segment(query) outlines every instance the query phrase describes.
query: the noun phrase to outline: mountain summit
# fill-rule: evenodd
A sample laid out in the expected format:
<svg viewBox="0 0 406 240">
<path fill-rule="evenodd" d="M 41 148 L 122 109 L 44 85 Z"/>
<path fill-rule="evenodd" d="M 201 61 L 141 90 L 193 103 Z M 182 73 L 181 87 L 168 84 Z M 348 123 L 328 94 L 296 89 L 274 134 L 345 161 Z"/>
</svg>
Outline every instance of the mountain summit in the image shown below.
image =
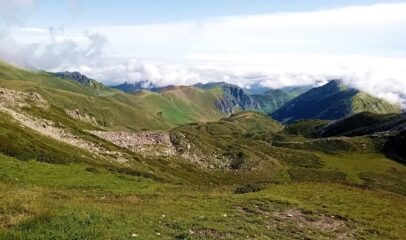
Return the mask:
<svg viewBox="0 0 406 240">
<path fill-rule="evenodd" d="M 262 111 L 260 104 L 250 95 L 246 93 L 244 89 L 236 85 L 231 84 L 224 82 L 211 82 L 213 83 L 201 84 L 203 83 L 196 84 L 193 86 L 206 90 L 213 89 L 217 89 L 222 92 L 222 96 L 216 103 L 217 108 L 224 113 L 229 114 L 239 111 L 251 110 L 256 111 Z"/>
<path fill-rule="evenodd" d="M 366 111 L 376 113 L 397 113 L 402 111 L 399 106 L 392 105 L 384 100 L 376 98 L 362 91 L 350 87 L 346 85 L 340 80 L 331 80 L 325 85 L 311 90 L 288 102 L 271 115 L 274 119 L 285 122 L 292 122 L 296 120 L 307 119 L 314 119 L 335 120 L 361 112 Z"/>
</svg>

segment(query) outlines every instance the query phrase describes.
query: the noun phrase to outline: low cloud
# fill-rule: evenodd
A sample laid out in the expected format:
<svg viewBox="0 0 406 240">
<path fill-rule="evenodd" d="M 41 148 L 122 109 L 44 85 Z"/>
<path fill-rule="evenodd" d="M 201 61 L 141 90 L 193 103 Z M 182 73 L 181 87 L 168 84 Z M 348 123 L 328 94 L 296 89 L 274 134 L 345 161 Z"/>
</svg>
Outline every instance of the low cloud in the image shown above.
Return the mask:
<svg viewBox="0 0 406 240">
<path fill-rule="evenodd" d="M 340 78 L 350 85 L 392 102 L 405 104 L 406 88 L 406 48 L 404 44 L 406 37 L 406 3 L 348 7 L 337 9 L 298 13 L 284 13 L 244 16 L 221 17 L 203 20 L 156 24 L 121 26 L 108 26 L 93 28 L 89 30 L 56 28 L 44 29 L 8 27 L 0 31 L 0 58 L 25 66 L 51 71 L 78 70 L 102 82 L 111 85 L 127 82 L 148 81 L 156 86 L 177 85 L 190 85 L 199 82 L 224 81 L 247 87 L 258 85 L 275 88 L 289 86 L 318 84 L 329 79 Z M 12 19 L 5 9 L 9 9 L 17 16 L 23 16 L 38 3 L 34 0 L 7 1 L 0 0 L 0 19 Z M 72 13 L 77 17 L 82 11 L 79 0 L 69 0 Z"/>
<path fill-rule="evenodd" d="M 97 33 L 92 33 L 84 32 L 73 35 L 65 33 L 63 29 L 59 29 L 49 28 L 47 37 L 44 37 L 40 30 L 31 30 L 33 35 L 39 31 L 41 36 L 39 42 L 29 43 L 25 43 L 13 37 L 10 33 L 13 29 L 3 30 L 9 33 L 0 34 L 0 55 L 2 59 L 22 66 L 38 69 L 49 70 L 69 68 L 85 64 L 94 65 L 103 57 L 105 47 L 107 43 L 107 38 Z"/>
<path fill-rule="evenodd" d="M 321 56 L 317 58 L 309 56 L 295 56 L 303 60 L 296 63 L 309 68 L 297 71 L 293 68 L 273 68 L 272 61 L 277 61 L 279 57 L 275 59 L 269 57 L 270 63 L 265 69 L 263 65 L 250 66 L 245 64 L 237 65 L 232 63 L 228 65 L 222 61 L 222 67 L 218 65 L 212 66 L 199 63 L 177 64 L 129 59 L 110 60 L 106 59 L 93 66 L 80 66 L 76 68 L 90 76 L 109 85 L 116 85 L 125 82 L 134 83 L 132 82 L 146 81 L 156 86 L 179 85 L 192 85 L 196 83 L 201 83 L 224 81 L 248 88 L 257 85 L 273 88 L 279 88 L 288 86 L 309 85 L 320 85 L 332 79 L 341 79 L 347 84 L 361 90 L 394 103 L 406 105 L 405 99 L 406 91 L 406 71 L 403 67 L 406 63 L 406 58 L 374 58 L 359 56 Z M 306 59 L 310 60 L 312 64 L 305 63 Z"/>
</svg>

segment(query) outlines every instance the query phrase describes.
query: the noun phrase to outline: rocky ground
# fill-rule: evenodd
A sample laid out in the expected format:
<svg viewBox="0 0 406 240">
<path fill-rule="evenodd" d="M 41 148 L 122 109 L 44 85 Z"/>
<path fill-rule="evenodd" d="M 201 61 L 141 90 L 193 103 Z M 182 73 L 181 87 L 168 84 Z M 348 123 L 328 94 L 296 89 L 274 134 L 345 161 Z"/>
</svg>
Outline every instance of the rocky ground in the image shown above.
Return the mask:
<svg viewBox="0 0 406 240">
<path fill-rule="evenodd" d="M 66 128 L 60 123 L 56 123 L 49 120 L 29 115 L 21 109 L 25 107 L 29 108 L 35 106 L 46 110 L 49 106 L 47 101 L 43 99 L 41 95 L 37 93 L 31 92 L 26 93 L 2 88 L 0 88 L 0 111 L 8 114 L 9 115 L 20 124 L 41 134 L 52 138 L 70 145 L 72 145 L 91 152 L 93 154 L 103 158 L 113 159 L 119 162 L 125 162 L 127 161 L 123 153 L 114 151 L 110 151 L 92 142 L 83 139 L 75 135 Z"/>
</svg>

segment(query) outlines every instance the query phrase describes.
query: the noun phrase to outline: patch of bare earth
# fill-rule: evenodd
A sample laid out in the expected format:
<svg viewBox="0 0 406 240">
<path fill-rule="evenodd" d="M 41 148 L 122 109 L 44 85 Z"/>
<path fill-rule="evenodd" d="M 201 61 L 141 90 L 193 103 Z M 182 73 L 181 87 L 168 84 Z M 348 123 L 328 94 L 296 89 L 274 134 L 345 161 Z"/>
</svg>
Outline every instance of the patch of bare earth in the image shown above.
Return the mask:
<svg viewBox="0 0 406 240">
<path fill-rule="evenodd" d="M 348 220 L 346 220 L 338 216 L 328 215 L 321 213 L 317 213 L 309 212 L 294 208 L 272 211 L 255 206 L 255 208 L 247 207 L 240 207 L 236 210 L 241 214 L 260 217 L 261 219 L 265 219 L 266 228 L 273 232 L 274 230 L 281 231 L 287 231 L 299 236 L 303 233 L 308 232 L 322 234 L 323 239 L 334 239 L 343 240 L 356 239 L 355 235 L 356 231 L 351 225 Z"/>
<path fill-rule="evenodd" d="M 31 116 L 21 110 L 24 107 L 30 107 L 35 106 L 46 110 L 49 106 L 48 102 L 42 98 L 40 94 L 32 92 L 23 92 L 0 88 L 0 111 L 6 113 L 22 125 L 39 133 L 46 136 L 73 146 L 86 150 L 99 157 L 105 158 L 106 155 L 120 162 L 125 162 L 127 161 L 122 153 L 107 150 L 97 144 L 84 140 L 68 131 L 62 124 L 52 122 L 52 121 Z"/>
<path fill-rule="evenodd" d="M 126 148 L 131 151 L 139 154 L 145 157 L 179 157 L 189 161 L 198 166 L 209 168 L 226 168 L 227 163 L 221 156 L 221 154 L 210 154 L 206 151 L 197 147 L 190 143 L 186 137 L 182 134 L 172 135 L 168 132 L 162 131 L 127 132 L 89 131 L 90 133 L 114 144 L 121 147 Z M 176 137 L 176 144 L 172 143 Z"/>
<path fill-rule="evenodd" d="M 165 157 L 174 156 L 176 155 L 176 150 L 171 143 L 169 133 L 165 132 L 156 131 L 136 132 L 111 132 L 95 131 L 91 131 L 91 133 L 105 140 L 113 143 L 118 146 L 128 149 L 133 152 L 138 153 L 144 156 L 161 157 L 161 156 Z"/>
<path fill-rule="evenodd" d="M 232 235 L 228 233 L 223 233 L 218 231 L 214 229 L 200 229 L 198 230 L 193 230 L 193 235 L 199 238 L 206 239 L 233 239 Z"/>
<path fill-rule="evenodd" d="M 324 214 L 318 215 L 309 215 L 298 209 L 289 209 L 287 210 L 273 213 L 271 216 L 279 221 L 287 221 L 292 223 L 300 229 L 313 229 L 327 234 L 333 236 L 332 238 L 341 240 L 350 239 L 355 239 L 352 228 L 351 230 L 346 221 L 336 216 L 328 216 Z"/>
<path fill-rule="evenodd" d="M 79 109 L 71 110 L 65 109 L 65 112 L 72 118 L 83 122 L 88 123 L 94 126 L 99 127 L 101 126 L 97 123 L 96 118 L 85 113 L 80 112 L 80 110 Z"/>
</svg>

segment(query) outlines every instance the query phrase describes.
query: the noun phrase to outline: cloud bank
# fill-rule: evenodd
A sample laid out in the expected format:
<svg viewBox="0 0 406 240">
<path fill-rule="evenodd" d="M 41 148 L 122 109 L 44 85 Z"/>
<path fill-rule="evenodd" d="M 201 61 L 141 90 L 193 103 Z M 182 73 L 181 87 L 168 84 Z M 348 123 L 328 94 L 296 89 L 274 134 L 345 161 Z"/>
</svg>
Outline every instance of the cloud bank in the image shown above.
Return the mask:
<svg viewBox="0 0 406 240">
<path fill-rule="evenodd" d="M 198 82 L 225 81 L 247 87 L 257 84 L 273 88 L 297 85 L 312 84 L 334 78 L 341 78 L 353 86 L 393 102 L 405 104 L 406 87 L 406 17 L 406 3 L 367 5 L 309 12 L 300 12 L 212 18 L 205 20 L 155 24 L 120 26 L 109 26 L 67 29 L 52 28 L 48 29 L 8 27 L 0 31 L 0 57 L 18 64 L 51 71 L 78 70 L 106 84 L 119 84 L 123 82 L 149 81 L 158 86 L 177 84 L 190 85 Z M 1 9 L 10 8 L 18 15 L 35 6 L 35 0 L 25 0 L 6 1 L 0 0 Z M 72 11 L 78 14 L 83 11 L 77 1 L 70 0 Z M 1 19 L 9 19 L 5 14 L 0 10 Z"/>
</svg>

